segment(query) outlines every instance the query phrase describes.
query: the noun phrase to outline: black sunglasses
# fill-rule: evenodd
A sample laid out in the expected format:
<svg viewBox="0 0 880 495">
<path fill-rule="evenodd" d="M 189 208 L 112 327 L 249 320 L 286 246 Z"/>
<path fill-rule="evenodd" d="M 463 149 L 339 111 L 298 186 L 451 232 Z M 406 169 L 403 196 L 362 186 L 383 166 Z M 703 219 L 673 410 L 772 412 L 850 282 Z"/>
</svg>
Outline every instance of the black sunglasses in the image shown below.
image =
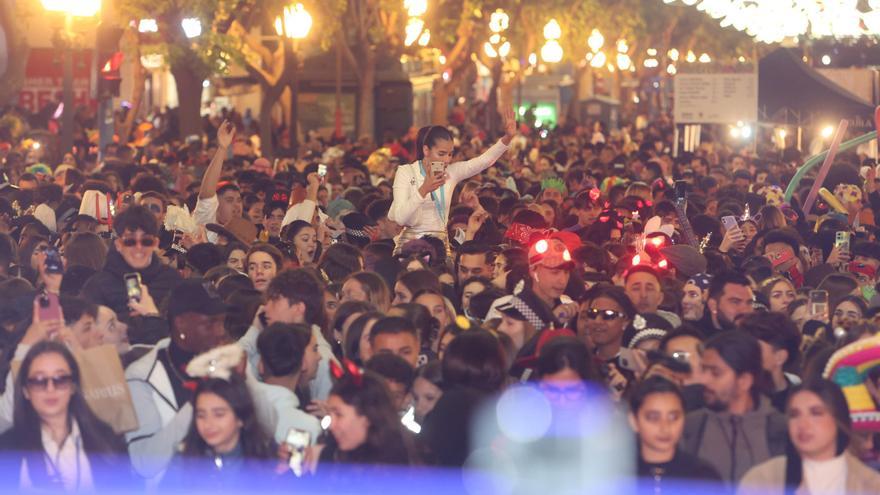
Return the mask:
<svg viewBox="0 0 880 495">
<path fill-rule="evenodd" d="M 583 312 L 588 319 L 595 320 L 600 317 L 605 321 L 609 321 L 620 318 L 626 315 L 622 313 L 617 311 L 609 310 L 602 310 L 595 308 L 591 308 Z"/>
<path fill-rule="evenodd" d="M 61 390 L 69 389 L 73 383 L 73 379 L 72 375 L 62 375 L 54 377 L 34 377 L 26 379 L 26 386 L 30 389 L 47 390 L 50 382 L 52 383 L 53 388 Z"/>
<path fill-rule="evenodd" d="M 155 237 L 151 236 L 143 236 L 140 240 L 133 238 L 128 238 L 122 239 L 122 244 L 126 247 L 135 247 L 139 242 L 141 246 L 146 247 L 153 247 L 157 242 Z"/>
</svg>

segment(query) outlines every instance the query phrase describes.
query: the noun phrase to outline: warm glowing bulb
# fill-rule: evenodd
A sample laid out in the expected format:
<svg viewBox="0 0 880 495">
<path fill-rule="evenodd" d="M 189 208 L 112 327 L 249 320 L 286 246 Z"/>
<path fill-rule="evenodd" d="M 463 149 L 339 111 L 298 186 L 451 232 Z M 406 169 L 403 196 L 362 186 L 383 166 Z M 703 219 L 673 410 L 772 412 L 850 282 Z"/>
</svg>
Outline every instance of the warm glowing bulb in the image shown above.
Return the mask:
<svg viewBox="0 0 880 495">
<path fill-rule="evenodd" d="M 426 13 L 428 6 L 427 0 L 404 0 L 404 6 L 407 10 L 408 15 L 411 17 L 416 17 L 424 15 Z"/>
<path fill-rule="evenodd" d="M 821 136 L 826 139 L 831 137 L 833 135 L 834 131 L 834 130 L 833 126 L 829 125 L 824 127 L 823 127 L 821 131 Z"/>
<path fill-rule="evenodd" d="M 545 39 L 550 40 L 558 40 L 561 36 L 562 33 L 560 24 L 554 19 L 551 19 L 544 27 L 543 32 Z"/>
<path fill-rule="evenodd" d="M 564 53 L 560 44 L 555 40 L 548 40 L 541 49 L 541 57 L 545 62 L 552 63 L 557 63 L 562 60 Z"/>
<path fill-rule="evenodd" d="M 593 29 L 587 41 L 588 46 L 593 52 L 597 52 L 604 44 L 605 38 L 598 29 Z"/>
<path fill-rule="evenodd" d="M 680 54 L 678 50 L 674 48 L 673 48 L 669 50 L 667 54 L 669 58 L 673 61 L 678 61 Z"/>
</svg>

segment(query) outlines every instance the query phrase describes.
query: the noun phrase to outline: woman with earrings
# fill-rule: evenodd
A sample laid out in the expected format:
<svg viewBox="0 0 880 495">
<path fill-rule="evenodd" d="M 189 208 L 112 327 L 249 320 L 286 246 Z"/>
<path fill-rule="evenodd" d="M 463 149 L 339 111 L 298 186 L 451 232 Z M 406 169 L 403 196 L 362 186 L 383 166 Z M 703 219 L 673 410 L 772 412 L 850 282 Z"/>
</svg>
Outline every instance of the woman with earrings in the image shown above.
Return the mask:
<svg viewBox="0 0 880 495">
<path fill-rule="evenodd" d="M 387 217 L 404 228 L 395 240 L 395 254 L 399 253 L 404 244 L 411 240 L 429 235 L 443 240 L 448 254 L 451 252 L 446 228 L 454 190 L 459 183 L 481 172 L 494 164 L 506 151 L 517 131 L 517 125 L 513 111 L 511 106 L 504 111 L 504 136 L 483 154 L 468 161 L 452 163 L 454 152 L 454 139 L 452 134 L 445 126 L 428 126 L 420 129 L 416 141 L 417 162 L 399 166 L 395 175 L 393 190 L 393 201 Z"/>
<path fill-rule="evenodd" d="M 345 360 L 345 371 L 333 363 L 333 371 L 338 379 L 327 400 L 327 408 L 331 419 L 329 430 L 331 434 L 326 443 L 311 448 L 306 456 L 308 469 L 319 475 L 335 464 L 360 465 L 395 465 L 404 466 L 412 463 L 412 451 L 409 440 L 405 435 L 400 419 L 392 404 L 392 399 L 383 379 L 372 372 L 361 370 L 353 362 Z"/>
<path fill-rule="evenodd" d="M 14 427 L 0 437 L 0 447 L 4 452 L 4 485 L 8 490 L 75 492 L 126 490 L 132 488 L 131 468 L 123 439 L 115 434 L 111 427 L 96 417 L 87 404 L 82 392 L 79 368 L 73 356 L 64 344 L 53 341 L 41 341 L 30 348 L 19 369 L 15 384 Z"/>
<path fill-rule="evenodd" d="M 877 493 L 880 488 L 880 474 L 866 466 L 848 451 L 852 432 L 852 423 L 846 399 L 840 387 L 833 382 L 823 379 L 815 379 L 799 386 L 791 394 L 787 404 L 788 430 L 790 442 L 786 455 L 773 458 L 753 468 L 746 473 L 739 486 L 738 495 L 758 494 L 767 495 L 796 493 L 823 494 L 860 494 Z"/>
</svg>

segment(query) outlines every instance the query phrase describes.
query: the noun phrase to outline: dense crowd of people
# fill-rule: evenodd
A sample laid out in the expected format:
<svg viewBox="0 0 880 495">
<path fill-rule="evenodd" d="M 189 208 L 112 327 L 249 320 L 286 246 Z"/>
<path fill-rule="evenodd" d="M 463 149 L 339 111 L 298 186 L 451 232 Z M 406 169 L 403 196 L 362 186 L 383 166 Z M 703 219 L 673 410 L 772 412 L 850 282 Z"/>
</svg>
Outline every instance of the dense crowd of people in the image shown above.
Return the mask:
<svg viewBox="0 0 880 495">
<path fill-rule="evenodd" d="M 682 482 L 708 483 L 720 493 L 879 493 L 880 297 L 877 292 L 880 251 L 874 219 L 880 204 L 875 163 L 864 156 L 841 153 L 821 185 L 809 174 L 784 195 L 802 159 L 794 150 L 742 152 L 708 138 L 694 153 L 675 153 L 673 126 L 667 119 L 608 131 L 600 125 L 563 127 L 546 134 L 519 126 L 508 111 L 499 137 L 470 124 L 425 127 L 377 145 L 310 136 L 294 160 L 261 158 L 252 130 L 229 121 L 206 121 L 216 134 L 183 143 L 150 135 L 137 146 L 110 144 L 99 161 L 82 149 L 56 162 L 24 142 L 5 147 L 0 202 L 1 447 L 6 489 L 82 492 L 124 486 L 133 489 L 252 490 L 261 483 L 353 488 L 416 468 L 468 469 L 475 442 L 474 417 L 500 395 L 526 387 L 538 391 L 556 419 L 607 401 L 633 432 L 619 444 L 634 443 L 629 474 L 643 493 L 669 493 Z M 813 185 L 826 188 L 808 212 L 802 205 Z"/>
</svg>

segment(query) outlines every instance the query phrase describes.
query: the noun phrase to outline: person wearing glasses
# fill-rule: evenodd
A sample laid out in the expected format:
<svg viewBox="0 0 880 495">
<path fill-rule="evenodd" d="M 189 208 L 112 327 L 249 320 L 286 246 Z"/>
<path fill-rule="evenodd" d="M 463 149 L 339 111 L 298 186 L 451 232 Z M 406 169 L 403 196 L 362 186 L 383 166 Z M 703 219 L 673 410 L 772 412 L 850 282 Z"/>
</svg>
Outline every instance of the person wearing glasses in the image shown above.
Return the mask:
<svg viewBox="0 0 880 495">
<path fill-rule="evenodd" d="M 78 366 L 71 352 L 60 342 L 44 340 L 34 345 L 26 355 L 18 372 L 15 384 L 14 427 L 0 437 L 0 447 L 4 452 L 4 486 L 10 490 L 49 492 L 86 492 L 115 490 L 131 487 L 130 465 L 124 441 L 114 433 L 111 427 L 96 417 L 83 397 Z"/>
<path fill-rule="evenodd" d="M 176 270 L 161 263 L 157 253 L 159 228 L 156 218 L 148 208 L 137 204 L 127 208 L 114 218 L 113 228 L 117 236 L 109 252 L 103 269 L 91 277 L 84 285 L 82 291 L 83 296 L 94 303 L 108 307 L 118 315 L 129 315 L 122 319 L 129 327 L 129 338 L 132 344 L 154 344 L 168 335 L 167 324 L 158 314 L 143 307 L 143 301 L 129 298 L 125 280 L 125 274 L 136 273 L 140 277 L 142 293 L 148 290 L 152 300 L 160 304 L 180 280 L 180 276 Z"/>
<path fill-rule="evenodd" d="M 585 293 L 580 305 L 577 325 L 579 337 L 593 349 L 594 354 L 601 365 L 603 376 L 621 392 L 626 382 L 632 383 L 634 377 L 631 372 L 623 367 L 620 360 L 624 331 L 636 315 L 636 309 L 623 288 L 606 284 L 598 284 Z"/>
</svg>

